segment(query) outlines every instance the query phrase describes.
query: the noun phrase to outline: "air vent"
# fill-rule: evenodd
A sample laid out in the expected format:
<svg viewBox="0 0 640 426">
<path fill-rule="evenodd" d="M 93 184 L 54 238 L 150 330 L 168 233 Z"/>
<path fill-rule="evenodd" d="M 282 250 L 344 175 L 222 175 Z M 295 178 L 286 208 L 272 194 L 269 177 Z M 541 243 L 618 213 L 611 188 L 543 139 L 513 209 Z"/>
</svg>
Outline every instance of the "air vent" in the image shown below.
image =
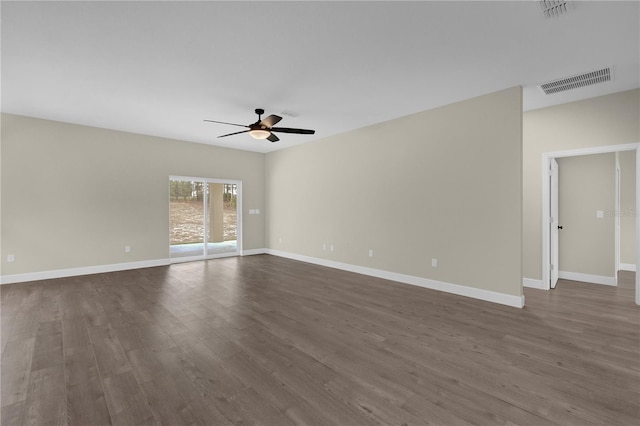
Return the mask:
<svg viewBox="0 0 640 426">
<path fill-rule="evenodd" d="M 590 72 L 565 78 L 541 84 L 540 87 L 547 95 L 564 91 L 570 90 L 595 84 L 603 83 L 611 80 L 611 69 L 609 67 L 599 70 Z"/>
<path fill-rule="evenodd" d="M 299 115 L 300 114 L 296 112 L 291 110 L 283 110 L 281 113 L 282 115 L 290 117 L 298 117 Z"/>
<path fill-rule="evenodd" d="M 568 1 L 554 0 L 542 0 L 538 2 L 545 17 L 545 18 L 549 18 L 556 17 L 567 12 L 567 5 Z"/>
</svg>

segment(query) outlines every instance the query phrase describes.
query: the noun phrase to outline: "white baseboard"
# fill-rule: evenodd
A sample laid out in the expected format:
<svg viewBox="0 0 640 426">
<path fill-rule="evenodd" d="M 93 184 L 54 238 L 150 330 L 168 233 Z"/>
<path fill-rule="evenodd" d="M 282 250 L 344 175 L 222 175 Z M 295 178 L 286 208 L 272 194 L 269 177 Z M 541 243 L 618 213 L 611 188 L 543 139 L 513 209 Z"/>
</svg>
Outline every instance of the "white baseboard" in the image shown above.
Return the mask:
<svg viewBox="0 0 640 426">
<path fill-rule="evenodd" d="M 629 271 L 636 272 L 636 266 L 637 265 L 633 264 L 620 263 L 619 268 L 621 270 L 625 271 Z"/>
<path fill-rule="evenodd" d="M 560 279 L 564 279 L 604 285 L 613 286 L 617 286 L 617 281 L 615 276 L 611 277 L 572 272 L 562 271 L 558 271 L 558 276 Z"/>
<path fill-rule="evenodd" d="M 544 284 L 542 280 L 536 279 L 524 278 L 523 277 L 522 282 L 523 287 L 532 288 L 536 289 L 549 290 L 548 289 Z"/>
<path fill-rule="evenodd" d="M 123 263 L 104 265 L 65 269 L 53 270 L 29 273 L 6 275 L 0 276 L 0 284 L 7 284 L 32 281 L 61 278 L 74 276 L 94 274 L 153 267 L 170 265 L 170 259 L 158 259 L 154 260 Z"/>
<path fill-rule="evenodd" d="M 459 295 L 496 303 L 518 308 L 524 308 L 524 296 L 517 296 L 454 284 L 437 281 L 419 277 L 365 267 L 318 258 L 270 249 L 267 249 L 267 254 L 319 265 L 389 280 Z"/>
<path fill-rule="evenodd" d="M 262 248 L 258 249 L 243 250 L 240 256 L 258 255 L 263 254 L 267 254 L 267 249 L 266 248 Z"/>
<path fill-rule="evenodd" d="M 291 259 L 380 278 L 473 298 L 519 308 L 524 307 L 524 296 L 515 296 L 502 293 L 449 283 L 413 276 L 365 267 L 275 250 L 266 249 L 243 250 L 242 255 L 268 254 Z M 7 284 L 77 276 L 170 265 L 172 259 L 158 259 L 154 260 L 104 265 L 45 271 L 31 273 L 4 275 L 0 276 L 0 284 Z"/>
</svg>

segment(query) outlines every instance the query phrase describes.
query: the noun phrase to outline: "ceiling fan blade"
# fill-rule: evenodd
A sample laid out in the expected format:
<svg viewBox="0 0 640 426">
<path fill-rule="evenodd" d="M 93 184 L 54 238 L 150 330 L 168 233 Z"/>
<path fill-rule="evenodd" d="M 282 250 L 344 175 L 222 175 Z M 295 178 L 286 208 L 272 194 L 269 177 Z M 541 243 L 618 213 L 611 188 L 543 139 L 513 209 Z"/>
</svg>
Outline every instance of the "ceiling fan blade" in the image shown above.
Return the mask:
<svg viewBox="0 0 640 426">
<path fill-rule="evenodd" d="M 276 135 L 275 136 L 272 132 L 267 139 L 272 142 L 276 142 L 280 140 L 279 139 Z"/>
<path fill-rule="evenodd" d="M 277 132 L 287 133 L 302 134 L 315 134 L 315 130 L 303 129 L 290 128 L 278 127 L 273 127 L 270 131 Z"/>
<path fill-rule="evenodd" d="M 272 127 L 280 121 L 282 120 L 282 117 L 275 115 L 271 115 L 265 118 L 266 119 L 261 120 L 260 124 L 270 128 Z"/>
<path fill-rule="evenodd" d="M 249 132 L 251 130 L 243 130 L 245 131 L 241 131 L 227 134 L 219 136 L 217 137 L 219 138 L 226 137 L 228 136 L 240 134 Z"/>
<path fill-rule="evenodd" d="M 209 122 L 221 124 L 231 125 L 235 126 L 244 127 L 248 128 L 250 126 L 238 124 L 225 122 L 210 120 L 205 120 L 203 121 Z"/>
</svg>

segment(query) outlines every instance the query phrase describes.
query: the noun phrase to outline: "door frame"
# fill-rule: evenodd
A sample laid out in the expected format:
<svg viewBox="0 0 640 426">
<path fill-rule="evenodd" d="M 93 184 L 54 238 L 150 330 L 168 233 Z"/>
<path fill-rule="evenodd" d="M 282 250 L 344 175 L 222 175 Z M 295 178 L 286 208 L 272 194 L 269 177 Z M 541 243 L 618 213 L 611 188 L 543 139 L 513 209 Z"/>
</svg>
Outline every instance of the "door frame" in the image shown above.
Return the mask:
<svg viewBox="0 0 640 426">
<path fill-rule="evenodd" d="M 208 255 L 206 254 L 207 242 L 206 238 L 207 232 L 207 198 L 203 196 L 204 212 L 203 218 L 204 234 L 204 244 L 203 255 L 195 256 L 169 258 L 171 263 L 178 263 L 226 257 L 240 256 L 242 252 L 242 188 L 242 181 L 240 180 L 213 178 L 209 178 L 186 176 L 169 175 L 169 180 L 190 181 L 202 182 L 206 185 L 211 183 L 218 184 L 236 184 L 236 221 L 236 252 L 223 253 Z"/>
<path fill-rule="evenodd" d="M 549 285 L 551 289 L 555 288 L 559 277 L 559 185 L 559 165 L 555 156 L 549 160 L 550 165 L 549 170 L 549 175 L 550 195 L 549 199 L 550 205 L 549 213 L 550 217 L 549 224 L 550 241 L 549 248 L 550 277 L 549 281 Z"/>
<path fill-rule="evenodd" d="M 616 212 L 621 212 L 621 171 L 619 157 L 619 151 L 617 151 L 615 157 L 615 196 L 614 207 Z M 620 234 L 621 222 L 620 214 L 616 214 L 614 217 L 615 223 L 615 259 L 616 285 L 618 281 L 617 271 L 620 270 L 621 242 Z"/>
<path fill-rule="evenodd" d="M 542 273 L 543 289 L 550 290 L 550 266 L 548 261 L 550 258 L 550 199 L 551 187 L 549 176 L 550 167 L 552 159 L 585 155 L 608 153 L 612 153 L 624 151 L 636 151 L 636 216 L 636 269 L 640 268 L 640 142 L 627 144 L 596 147 L 542 153 Z M 636 272 L 635 293 L 635 303 L 640 305 L 640 273 Z"/>
</svg>

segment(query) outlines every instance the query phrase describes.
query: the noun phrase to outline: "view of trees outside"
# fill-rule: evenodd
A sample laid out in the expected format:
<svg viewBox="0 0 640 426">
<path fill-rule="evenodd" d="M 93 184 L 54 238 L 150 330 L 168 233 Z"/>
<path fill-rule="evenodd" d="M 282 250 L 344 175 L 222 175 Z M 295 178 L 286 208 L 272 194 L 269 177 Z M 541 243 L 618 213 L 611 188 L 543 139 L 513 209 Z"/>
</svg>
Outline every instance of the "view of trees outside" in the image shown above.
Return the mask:
<svg viewBox="0 0 640 426">
<path fill-rule="evenodd" d="M 208 185 L 203 182 L 170 180 L 170 245 L 197 243 L 203 243 L 204 229 L 204 208 L 203 201 Z M 231 241 L 236 240 L 237 220 L 236 206 L 237 202 L 236 184 L 223 184 L 223 190 L 224 208 L 223 212 L 224 232 L 224 241 Z"/>
</svg>

